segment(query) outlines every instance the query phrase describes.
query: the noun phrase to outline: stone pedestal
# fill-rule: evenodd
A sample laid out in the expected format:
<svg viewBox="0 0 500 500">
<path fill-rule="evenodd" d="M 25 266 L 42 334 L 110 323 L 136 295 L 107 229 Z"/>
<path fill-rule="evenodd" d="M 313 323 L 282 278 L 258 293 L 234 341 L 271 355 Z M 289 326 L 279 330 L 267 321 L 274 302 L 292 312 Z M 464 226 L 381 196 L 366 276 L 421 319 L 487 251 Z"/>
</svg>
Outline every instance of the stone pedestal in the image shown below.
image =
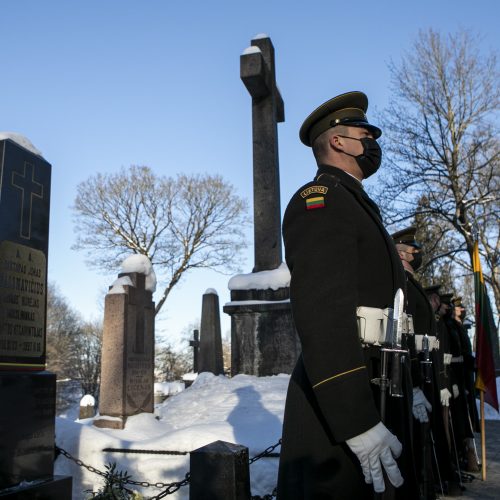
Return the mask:
<svg viewBox="0 0 500 500">
<path fill-rule="evenodd" d="M 120 429 L 124 428 L 127 417 L 144 412 L 154 413 L 154 305 L 151 292 L 145 289 L 145 275 L 138 273 L 121 273 L 116 285 L 111 288 L 105 299 L 105 306 L 100 386 L 99 415 L 94 422 L 94 426 Z"/>
<path fill-rule="evenodd" d="M 55 484 L 53 470 L 55 435 L 56 375 L 45 371 L 46 341 L 47 266 L 50 198 L 51 165 L 41 157 L 10 139 L 0 140 L 0 496 L 10 498 L 57 498 L 62 500 L 71 498 L 71 477 L 63 481 L 69 484 L 69 490 L 52 497 L 46 493 Z M 33 482 L 28 495 L 22 496 L 17 485 L 24 481 Z"/>
<path fill-rule="evenodd" d="M 55 411 L 56 376 L 48 372 L 25 373 L 0 371 L 0 392 L 2 396 L 2 401 L 0 407 L 0 434 L 1 438 L 0 449 L 0 489 L 12 486 L 24 481 L 30 481 L 50 478 L 53 472 L 55 429 L 54 425 Z"/>
<path fill-rule="evenodd" d="M 224 305 L 223 311 L 231 316 L 231 372 L 232 376 L 242 373 L 259 376 L 268 376 L 283 373 L 291 373 L 301 350 L 300 342 L 293 321 L 289 299 L 289 288 L 280 288 L 276 290 L 231 290 L 231 303 Z"/>
</svg>

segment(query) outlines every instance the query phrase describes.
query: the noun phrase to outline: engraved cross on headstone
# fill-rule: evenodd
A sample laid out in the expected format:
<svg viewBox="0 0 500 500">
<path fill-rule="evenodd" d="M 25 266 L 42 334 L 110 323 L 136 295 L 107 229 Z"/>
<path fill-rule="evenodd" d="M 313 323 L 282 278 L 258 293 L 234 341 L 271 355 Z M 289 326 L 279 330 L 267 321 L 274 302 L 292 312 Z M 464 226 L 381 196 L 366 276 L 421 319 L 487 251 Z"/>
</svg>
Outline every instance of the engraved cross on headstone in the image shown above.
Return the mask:
<svg viewBox="0 0 500 500">
<path fill-rule="evenodd" d="M 21 190 L 21 217 L 20 236 L 27 239 L 31 239 L 31 223 L 33 202 L 33 198 L 36 197 L 43 199 L 43 185 L 35 180 L 35 166 L 25 161 L 22 174 L 15 171 L 12 172 L 12 186 L 13 186 Z"/>
<path fill-rule="evenodd" d="M 254 272 L 278 268 L 282 261 L 279 168 L 277 122 L 284 122 L 284 103 L 276 84 L 274 56 L 274 48 L 269 36 L 258 36 L 251 40 L 251 47 L 245 50 L 240 59 L 240 76 L 252 98 L 253 162 L 254 212 L 254 247 L 255 261 Z"/>
</svg>

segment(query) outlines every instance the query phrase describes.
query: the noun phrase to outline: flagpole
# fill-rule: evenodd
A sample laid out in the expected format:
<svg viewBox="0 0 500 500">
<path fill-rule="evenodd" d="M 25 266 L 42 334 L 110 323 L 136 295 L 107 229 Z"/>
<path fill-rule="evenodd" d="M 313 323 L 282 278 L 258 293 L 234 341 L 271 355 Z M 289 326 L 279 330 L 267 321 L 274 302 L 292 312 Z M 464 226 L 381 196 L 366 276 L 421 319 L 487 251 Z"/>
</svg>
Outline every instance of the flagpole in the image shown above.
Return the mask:
<svg viewBox="0 0 500 500">
<path fill-rule="evenodd" d="M 480 407 L 481 429 L 481 441 L 482 463 L 482 480 L 486 482 L 486 449 L 485 426 L 484 402 L 484 391 L 480 389 Z"/>
</svg>

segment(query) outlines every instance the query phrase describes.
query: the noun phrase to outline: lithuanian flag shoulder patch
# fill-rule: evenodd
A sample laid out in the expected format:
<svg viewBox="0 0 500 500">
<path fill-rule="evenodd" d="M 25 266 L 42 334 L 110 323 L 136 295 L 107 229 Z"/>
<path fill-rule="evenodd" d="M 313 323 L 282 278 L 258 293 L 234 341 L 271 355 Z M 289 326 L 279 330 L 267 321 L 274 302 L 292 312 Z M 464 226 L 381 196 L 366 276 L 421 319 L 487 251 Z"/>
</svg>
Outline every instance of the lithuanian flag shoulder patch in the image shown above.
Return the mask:
<svg viewBox="0 0 500 500">
<path fill-rule="evenodd" d="M 308 198 L 304 201 L 306 201 L 306 209 L 308 210 L 312 210 L 316 209 L 323 208 L 325 207 L 325 203 L 324 196 L 315 196 L 317 197 Z"/>
</svg>

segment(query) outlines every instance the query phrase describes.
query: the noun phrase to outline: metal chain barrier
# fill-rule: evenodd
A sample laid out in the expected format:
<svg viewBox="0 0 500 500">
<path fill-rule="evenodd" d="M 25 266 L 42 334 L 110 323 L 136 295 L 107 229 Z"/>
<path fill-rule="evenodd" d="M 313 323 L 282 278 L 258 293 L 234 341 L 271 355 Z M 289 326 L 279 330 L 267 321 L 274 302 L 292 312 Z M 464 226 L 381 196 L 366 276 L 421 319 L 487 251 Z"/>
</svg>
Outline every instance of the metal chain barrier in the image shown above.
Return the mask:
<svg viewBox="0 0 500 500">
<path fill-rule="evenodd" d="M 150 483 L 146 481 L 135 481 L 131 479 L 124 479 L 122 484 L 127 484 L 144 487 L 166 488 L 156 496 L 150 498 L 150 500 L 158 500 L 168 495 L 173 493 L 182 487 L 188 484 L 190 480 L 190 473 L 188 472 L 183 480 L 178 482 L 168 483 L 156 482 L 158 483 Z M 82 461 L 74 457 L 64 449 L 56 446 L 56 453 L 61 454 L 78 465 L 102 477 L 106 477 L 106 473 L 99 470 L 92 466 L 86 464 Z M 249 466 L 258 460 L 268 456 L 280 456 L 272 452 L 282 443 L 281 437 L 277 443 L 267 448 L 262 452 L 255 456 L 249 459 Z M 251 500 L 271 500 L 276 497 L 276 487 L 271 494 L 260 496 L 252 496 Z M 135 453 L 143 452 L 144 453 L 151 453 L 162 454 L 162 450 L 129 450 L 130 452 Z M 117 451 L 124 452 L 128 450 L 106 449 L 102 451 Z M 168 452 L 168 454 L 184 454 L 188 452 Z"/>
<path fill-rule="evenodd" d="M 158 483 L 150 483 L 146 481 L 136 481 L 129 479 L 122 480 L 124 484 L 129 484 L 144 487 L 166 488 L 166 489 L 149 500 L 158 500 L 168 495 L 173 493 L 182 487 L 188 484 L 190 479 L 190 473 L 188 472 L 185 476 L 184 480 L 178 482 L 168 483 L 156 482 Z M 65 450 L 56 446 L 56 452 L 61 454 L 78 465 L 102 477 L 106 477 L 106 473 L 99 470 L 92 466 L 86 464 L 79 459 L 75 458 Z"/>
<path fill-rule="evenodd" d="M 55 449 L 57 454 L 61 454 L 78 465 L 89 470 L 89 471 L 99 475 L 102 477 L 106 477 L 105 473 L 89 465 L 87 465 L 81 461 L 81 460 L 74 457 L 65 450 L 55 445 Z"/>
<path fill-rule="evenodd" d="M 270 446 L 260 453 L 249 460 L 249 465 L 253 464 L 256 461 L 267 456 L 277 456 L 273 452 L 276 448 L 282 444 L 282 439 L 280 438 L 278 442 L 274 445 Z M 277 488 L 275 487 L 271 494 L 263 495 L 265 496 L 260 496 L 256 495 L 251 497 L 251 500 L 271 500 L 277 497 Z"/>
<path fill-rule="evenodd" d="M 266 456 L 271 456 L 271 455 L 275 448 L 276 448 L 282 444 L 282 439 L 280 438 L 278 442 L 275 444 L 265 449 L 264 451 L 250 459 L 249 460 L 249 465 L 253 464 L 256 461 Z"/>
</svg>

